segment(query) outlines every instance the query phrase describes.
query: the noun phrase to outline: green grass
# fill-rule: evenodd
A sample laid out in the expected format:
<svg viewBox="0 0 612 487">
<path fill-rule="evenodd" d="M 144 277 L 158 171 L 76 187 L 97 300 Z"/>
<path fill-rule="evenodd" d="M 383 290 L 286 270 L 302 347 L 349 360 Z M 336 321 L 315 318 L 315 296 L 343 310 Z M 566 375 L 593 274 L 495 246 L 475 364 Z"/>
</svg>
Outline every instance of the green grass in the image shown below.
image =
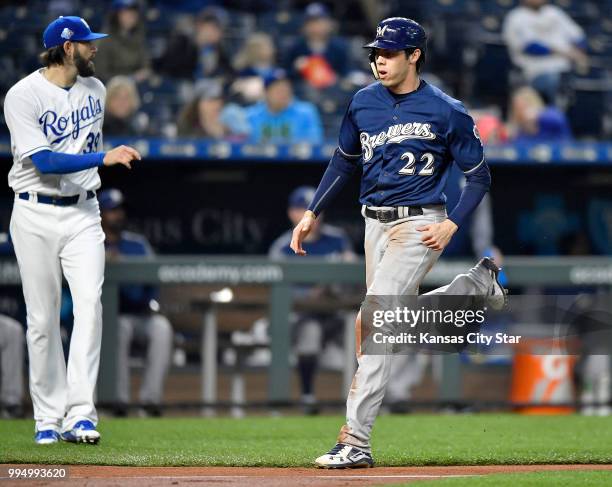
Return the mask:
<svg viewBox="0 0 612 487">
<path fill-rule="evenodd" d="M 223 418 L 105 419 L 98 425 L 103 438 L 99 446 L 64 444 L 41 446 L 33 444 L 33 422 L 28 420 L 0 421 L 0 463 L 149 465 L 306 466 L 332 446 L 343 419 L 338 416 L 318 417 L 252 417 L 239 420 Z M 612 463 L 612 417 L 607 418 L 572 416 L 544 417 L 484 414 L 480 415 L 431 415 L 385 416 L 378 419 L 374 429 L 373 452 L 378 465 L 394 466 L 411 465 L 461 465 L 563 463 Z"/>
<path fill-rule="evenodd" d="M 612 472 L 608 471 L 557 471 L 555 472 L 544 472 L 488 475 L 479 477 L 472 477 L 445 479 L 418 482 L 418 487 L 532 487 L 548 487 L 579 486 L 583 487 L 598 486 L 596 487 L 612 485 Z M 414 483 L 395 485 L 393 487 L 414 487 Z"/>
</svg>

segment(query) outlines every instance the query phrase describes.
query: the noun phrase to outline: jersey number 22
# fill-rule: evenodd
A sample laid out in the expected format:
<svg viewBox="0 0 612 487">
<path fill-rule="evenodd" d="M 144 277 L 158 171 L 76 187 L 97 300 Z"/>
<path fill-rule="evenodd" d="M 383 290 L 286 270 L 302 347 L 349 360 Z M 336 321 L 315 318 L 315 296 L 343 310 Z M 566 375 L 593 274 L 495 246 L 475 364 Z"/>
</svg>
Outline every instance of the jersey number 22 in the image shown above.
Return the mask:
<svg viewBox="0 0 612 487">
<path fill-rule="evenodd" d="M 407 162 L 403 168 L 399 170 L 399 174 L 406 175 L 414 175 L 416 170 L 415 166 L 416 160 L 416 156 L 411 152 L 406 152 L 401 155 L 401 160 L 407 160 Z M 419 160 L 422 162 L 426 162 L 425 166 L 418 172 L 418 176 L 429 176 L 433 174 L 434 170 L 434 158 L 433 154 L 429 153 L 424 153 Z"/>
</svg>

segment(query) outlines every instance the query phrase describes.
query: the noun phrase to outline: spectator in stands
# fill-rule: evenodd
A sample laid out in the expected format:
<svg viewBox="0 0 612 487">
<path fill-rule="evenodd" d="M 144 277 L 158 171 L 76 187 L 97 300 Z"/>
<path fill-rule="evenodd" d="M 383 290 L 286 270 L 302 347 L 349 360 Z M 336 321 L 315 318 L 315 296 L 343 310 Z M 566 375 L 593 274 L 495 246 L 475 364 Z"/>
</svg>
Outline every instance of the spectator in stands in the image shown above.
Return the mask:
<svg viewBox="0 0 612 487">
<path fill-rule="evenodd" d="M 309 102 L 294 99 L 291 83 L 283 70 L 278 70 L 264 80 L 265 92 L 265 100 L 247 108 L 247 117 L 250 127 L 250 141 L 254 143 L 296 143 L 301 142 L 315 144 L 320 144 L 323 140 L 323 130 L 319 114 L 315 105 Z"/>
<path fill-rule="evenodd" d="M 506 143 L 508 140 L 508 134 L 507 129 L 501 117 L 499 108 L 496 107 L 491 109 L 470 110 L 470 114 L 473 118 L 478 132 L 483 143 L 484 144 L 497 144 Z"/>
<path fill-rule="evenodd" d="M 289 52 L 287 65 L 292 78 L 299 78 L 304 80 L 311 86 L 318 89 L 325 89 L 335 84 L 338 79 L 346 75 L 350 67 L 349 62 L 349 50 L 346 42 L 341 38 L 333 35 L 334 25 L 327 8 L 322 3 L 312 3 L 305 9 L 305 22 L 303 26 L 303 36 L 299 38 Z"/>
<path fill-rule="evenodd" d="M 586 53 L 586 41 L 584 31 L 558 6 L 548 4 L 547 0 L 523 0 L 521 5 L 511 10 L 504 21 L 503 30 L 503 37 L 509 49 L 512 60 L 522 71 L 527 82 L 543 96 L 547 103 L 555 103 L 562 81 L 562 74 L 571 71 L 572 63 L 581 70 L 588 68 L 588 59 Z"/>
<path fill-rule="evenodd" d="M 140 389 L 139 400 L 143 407 L 142 413 L 152 416 L 161 416 L 160 404 L 162 399 L 164 382 L 171 363 L 173 332 L 171 324 L 166 317 L 159 313 L 159 305 L 157 301 L 158 291 L 153 286 L 135 285 L 125 285 L 120 287 L 118 331 L 118 342 L 116 352 L 118 371 L 117 396 L 121 404 L 115 412 L 120 416 L 126 415 L 130 397 L 130 381 L 129 364 L 130 348 L 133 341 L 146 346 L 146 362 L 143 381 Z M 126 216 L 123 206 L 124 200 L 123 195 L 118 189 L 108 189 L 98 194 L 102 220 L 102 226 L 106 236 L 105 244 L 107 260 L 114 260 L 120 257 L 150 258 L 154 255 L 148 240 L 142 235 L 125 231 Z"/>
<path fill-rule="evenodd" d="M 110 34 L 108 43 L 101 44 L 96 59 L 96 71 L 102 79 L 107 80 L 118 75 L 130 75 L 138 82 L 143 81 L 151 74 L 150 63 L 150 56 L 146 39 L 145 25 L 141 18 L 138 0 L 113 0 L 106 32 Z"/>
<path fill-rule="evenodd" d="M 184 107 L 179 116 L 178 123 L 178 136 L 207 138 L 219 140 L 242 141 L 248 136 L 249 128 L 244 109 L 238 105 L 233 103 L 225 104 L 222 86 L 215 82 L 202 82 L 197 86 L 195 97 Z"/>
<path fill-rule="evenodd" d="M 25 335 L 22 325 L 15 319 L 0 313 L 0 418 L 9 419 L 20 418 L 24 416 L 22 405 L 23 392 Z M 0 255 L 14 257 L 14 250 L 8 234 L 0 232 Z"/>
<path fill-rule="evenodd" d="M 223 18 L 219 9 L 215 7 L 208 7 L 201 11 L 196 18 L 194 31 L 192 35 L 179 32 L 170 39 L 168 46 L 158 63 L 160 72 L 170 77 L 181 79 L 199 79 L 216 78 L 223 82 L 230 78 L 233 73 L 229 57 L 226 52 L 223 42 L 224 30 Z"/>
<path fill-rule="evenodd" d="M 149 121 L 147 115 L 138 111 L 140 106 L 140 100 L 136 86 L 133 80 L 126 76 L 116 76 L 109 81 L 107 85 L 107 94 L 105 110 L 104 129 L 105 135 L 118 136 L 137 136 L 146 135 Z"/>
<path fill-rule="evenodd" d="M 247 38 L 244 45 L 235 57 L 234 66 L 236 73 L 236 80 L 232 85 L 231 90 L 240 96 L 244 103 L 249 104 L 262 100 L 265 92 L 264 87 L 264 79 L 270 76 L 277 69 L 276 62 L 276 49 L 271 37 L 267 34 L 262 32 L 256 32 Z"/>
<path fill-rule="evenodd" d="M 537 91 L 530 87 L 522 87 L 514 92 L 511 99 L 510 116 L 510 130 L 512 140 L 520 142 L 565 140 L 571 138 L 571 130 L 567 119 L 564 113 L 554 106 L 546 106 Z"/>
<path fill-rule="evenodd" d="M 337 313 L 321 313 L 303 312 L 296 315 L 293 324 L 295 350 L 302 391 L 302 401 L 306 414 L 314 414 L 318 411 L 314 390 L 314 381 L 319 362 L 319 357 L 327 345 L 343 333 L 343 321 Z M 323 223 L 320 215 L 314 223 L 314 227 L 304 243 L 304 247 L 308 256 L 338 260 L 349 261 L 354 258 L 351 242 L 341 229 Z M 302 186 L 297 188 L 290 194 L 287 213 L 293 227 L 301 220 L 315 193 L 315 187 Z M 273 242 L 269 250 L 269 258 L 276 260 L 295 258 L 295 254 L 290 247 L 292 230 L 288 230 Z M 317 299 L 326 295 L 337 296 L 339 290 L 319 285 L 317 286 L 296 286 L 293 293 L 296 297 L 304 299 Z"/>
</svg>

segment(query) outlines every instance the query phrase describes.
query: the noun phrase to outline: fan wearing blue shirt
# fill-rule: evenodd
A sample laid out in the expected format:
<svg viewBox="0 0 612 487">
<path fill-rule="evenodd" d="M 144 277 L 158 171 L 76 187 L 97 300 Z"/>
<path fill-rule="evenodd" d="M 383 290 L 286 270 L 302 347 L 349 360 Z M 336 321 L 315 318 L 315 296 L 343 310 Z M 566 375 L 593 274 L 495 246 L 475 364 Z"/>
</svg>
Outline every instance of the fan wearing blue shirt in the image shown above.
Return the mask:
<svg viewBox="0 0 612 487">
<path fill-rule="evenodd" d="M 278 144 L 308 143 L 313 144 L 319 144 L 323 142 L 323 130 L 321 120 L 316 106 L 309 102 L 299 100 L 294 97 L 291 83 L 284 71 L 279 69 L 275 71 L 264 79 L 265 93 L 265 100 L 246 108 L 247 119 L 250 126 L 250 133 L 249 142 L 259 144 L 269 143 Z"/>
</svg>

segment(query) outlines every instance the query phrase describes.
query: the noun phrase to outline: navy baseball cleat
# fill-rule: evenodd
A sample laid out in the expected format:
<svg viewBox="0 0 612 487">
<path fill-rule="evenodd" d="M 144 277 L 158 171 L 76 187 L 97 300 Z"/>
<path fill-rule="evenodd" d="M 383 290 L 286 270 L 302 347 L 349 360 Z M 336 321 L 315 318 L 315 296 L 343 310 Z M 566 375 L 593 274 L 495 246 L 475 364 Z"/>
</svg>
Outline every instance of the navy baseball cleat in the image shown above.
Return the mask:
<svg viewBox="0 0 612 487">
<path fill-rule="evenodd" d="M 72 429 L 62 433 L 61 435 L 61 439 L 68 442 L 96 444 L 100 441 L 100 434 L 96 429 L 93 423 L 88 420 L 83 420 L 76 423 Z"/>
<path fill-rule="evenodd" d="M 348 444 L 338 443 L 328 452 L 315 460 L 315 465 L 320 468 L 334 469 L 353 468 L 370 468 L 374 466 L 374 462 L 370 453 Z"/>
<path fill-rule="evenodd" d="M 493 284 L 490 293 L 487 297 L 487 303 L 493 310 L 500 310 L 507 306 L 508 299 L 507 296 L 507 290 L 499 283 L 499 274 L 501 270 L 491 257 L 484 257 L 478 264 L 485 267 L 490 273 L 493 280 Z"/>
<path fill-rule="evenodd" d="M 42 430 L 36 432 L 35 437 L 35 443 L 40 445 L 57 443 L 59 441 L 60 437 L 59 433 L 53 430 Z"/>
</svg>

